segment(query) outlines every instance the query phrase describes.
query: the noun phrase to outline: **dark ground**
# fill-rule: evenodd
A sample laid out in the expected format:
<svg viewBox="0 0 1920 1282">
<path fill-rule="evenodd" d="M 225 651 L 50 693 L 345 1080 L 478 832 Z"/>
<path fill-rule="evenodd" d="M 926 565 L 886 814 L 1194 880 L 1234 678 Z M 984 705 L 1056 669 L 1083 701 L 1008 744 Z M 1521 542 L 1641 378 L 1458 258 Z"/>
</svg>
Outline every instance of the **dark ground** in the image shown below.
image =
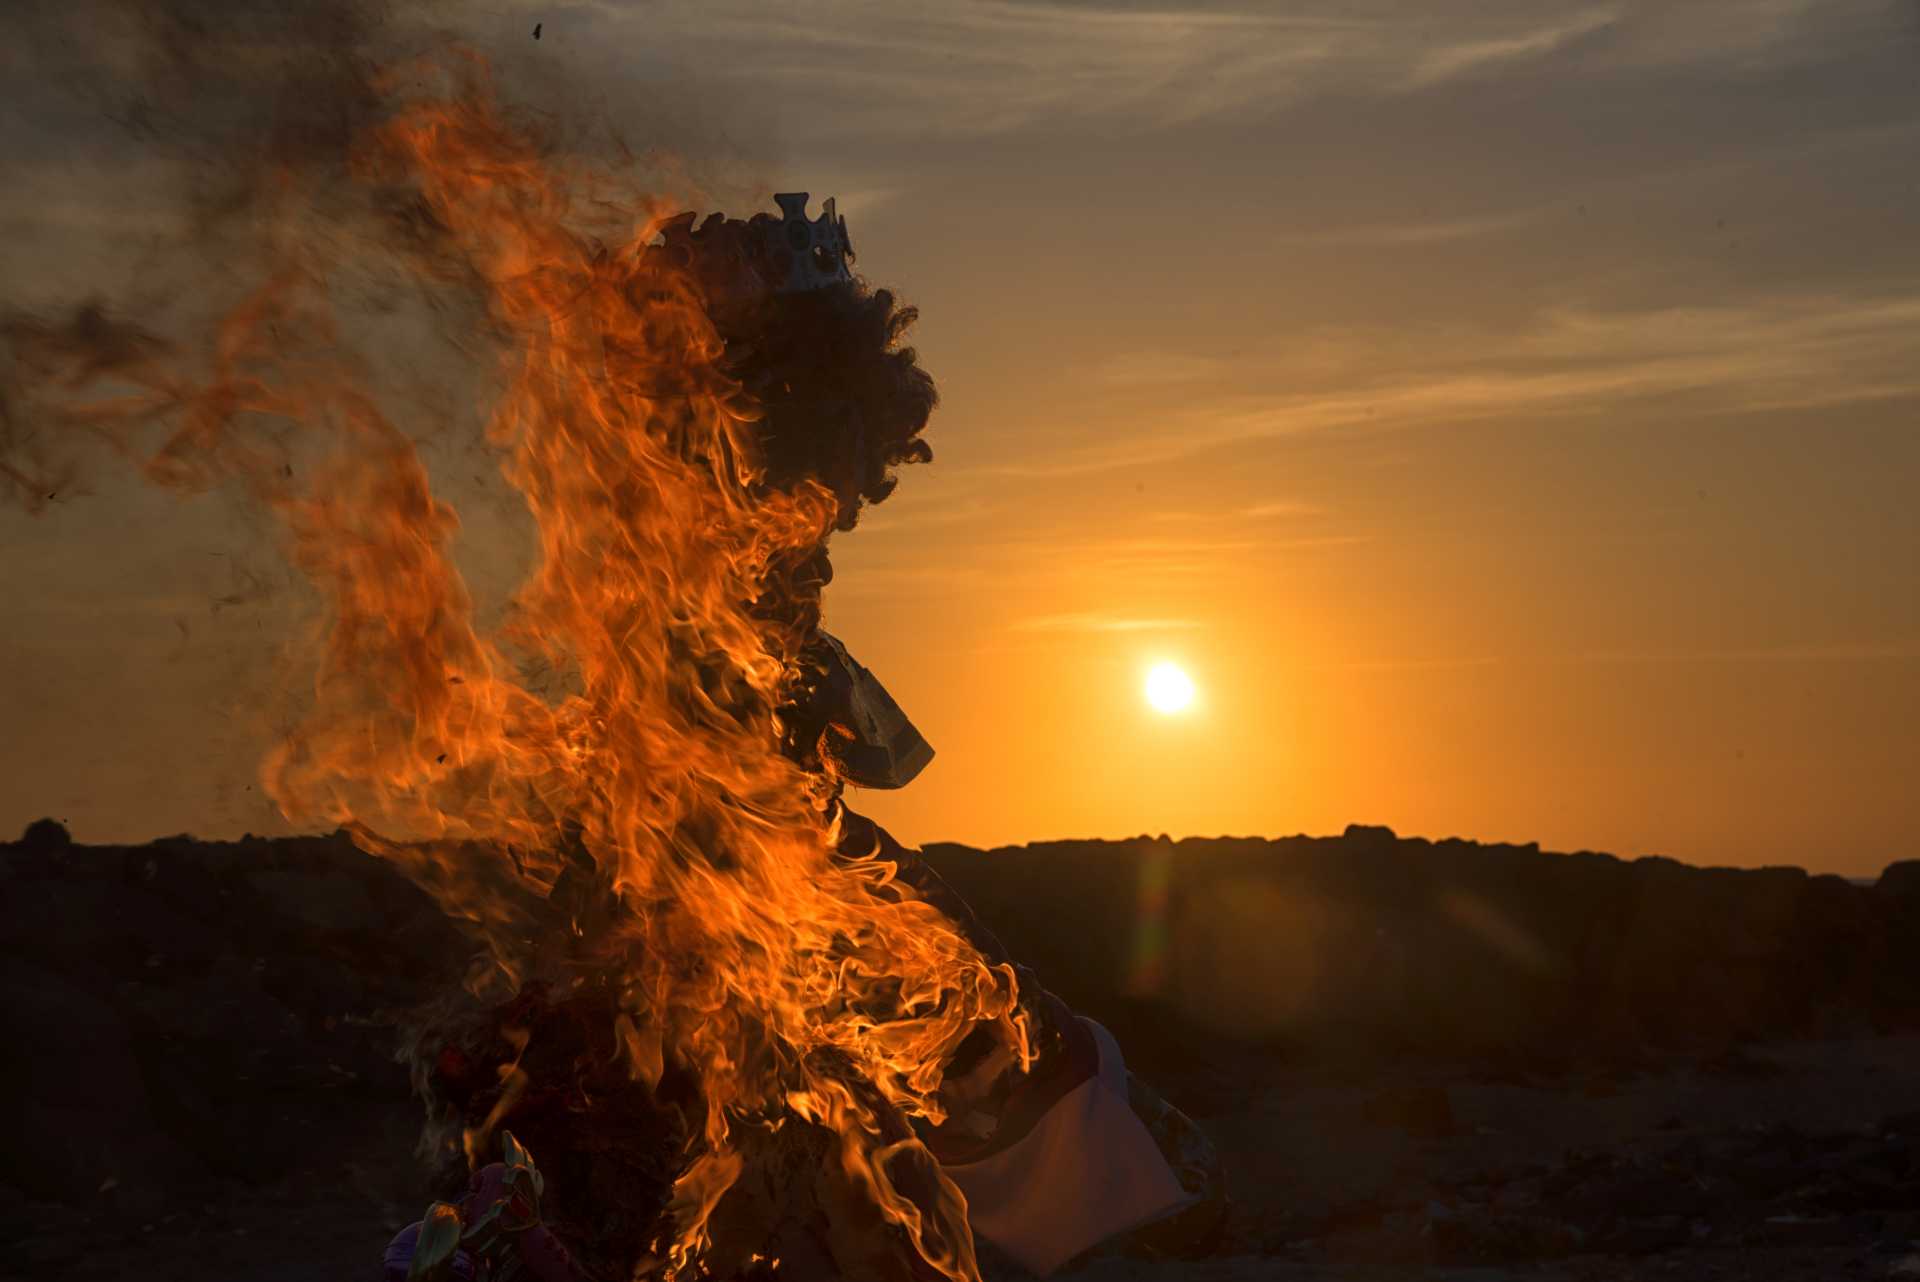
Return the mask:
<svg viewBox="0 0 1920 1282">
<path fill-rule="evenodd" d="M 1069 1274 L 1082 1282 L 1279 1278 L 1920 1278 L 1920 864 L 1897 865 L 1872 888 L 1784 869 L 1750 873 L 1395 838 L 1381 829 L 1326 840 L 1072 843 L 987 852 L 935 846 L 928 856 L 1050 986 L 1118 1032 L 1134 1066 L 1207 1127 L 1226 1155 L 1237 1211 L 1217 1254 L 1200 1262 L 1094 1259 Z M 0 845 L 0 1011 L 8 1041 L 0 1076 L 0 1277 L 295 1281 L 373 1277 L 384 1238 L 423 1209 L 428 1193 L 411 1149 L 419 1124 L 388 1021 L 459 969 L 462 944 L 418 892 L 340 838 L 83 848 Z"/>
</svg>

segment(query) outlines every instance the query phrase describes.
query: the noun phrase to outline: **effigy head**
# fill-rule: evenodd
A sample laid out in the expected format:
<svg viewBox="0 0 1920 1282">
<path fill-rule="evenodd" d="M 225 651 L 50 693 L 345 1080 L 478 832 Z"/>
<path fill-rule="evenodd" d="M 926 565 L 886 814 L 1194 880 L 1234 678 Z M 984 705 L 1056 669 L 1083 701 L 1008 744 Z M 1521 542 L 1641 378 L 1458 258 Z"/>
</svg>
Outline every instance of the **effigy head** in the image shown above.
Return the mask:
<svg viewBox="0 0 1920 1282">
<path fill-rule="evenodd" d="M 921 435 L 938 400 L 935 385 L 904 338 L 919 314 L 888 289 L 874 288 L 852 272 L 853 252 L 844 219 L 829 198 L 818 218 L 807 218 L 807 193 L 776 194 L 781 212 L 740 219 L 684 213 L 667 221 L 649 254 L 691 280 L 727 350 L 727 364 L 759 406 L 761 459 L 769 485 L 788 489 L 811 479 L 832 492 L 838 505 L 836 529 L 852 529 L 863 506 L 884 500 L 896 485 L 895 469 L 901 464 L 930 461 L 933 452 Z"/>
</svg>

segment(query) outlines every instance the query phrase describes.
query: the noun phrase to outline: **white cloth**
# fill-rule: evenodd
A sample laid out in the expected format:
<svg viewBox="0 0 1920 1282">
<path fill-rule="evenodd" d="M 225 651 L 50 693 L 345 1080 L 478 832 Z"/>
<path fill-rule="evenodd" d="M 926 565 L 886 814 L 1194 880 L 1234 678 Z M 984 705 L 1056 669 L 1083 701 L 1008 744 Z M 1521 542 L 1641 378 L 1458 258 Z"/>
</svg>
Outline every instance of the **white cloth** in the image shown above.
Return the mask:
<svg viewBox="0 0 1920 1282">
<path fill-rule="evenodd" d="M 1130 1107 L 1124 1062 L 1114 1037 L 1095 1021 L 1086 1020 L 1098 1049 L 1098 1072 L 1061 1098 L 1021 1140 L 981 1161 L 942 1167 L 967 1200 L 970 1224 L 976 1236 L 994 1244 L 1031 1272 L 1042 1277 L 1096 1243 L 1157 1219 L 1195 1200 L 1184 1191 L 1148 1131 Z"/>
</svg>

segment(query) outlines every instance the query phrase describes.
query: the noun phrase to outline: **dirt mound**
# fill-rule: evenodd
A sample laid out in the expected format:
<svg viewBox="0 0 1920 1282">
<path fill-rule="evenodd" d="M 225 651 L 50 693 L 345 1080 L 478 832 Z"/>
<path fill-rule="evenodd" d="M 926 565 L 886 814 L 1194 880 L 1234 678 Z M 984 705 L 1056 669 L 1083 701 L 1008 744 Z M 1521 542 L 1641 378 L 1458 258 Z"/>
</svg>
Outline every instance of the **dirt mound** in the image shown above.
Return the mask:
<svg viewBox="0 0 1920 1282">
<path fill-rule="evenodd" d="M 1882 888 L 1789 868 L 1703 870 L 1660 857 L 1627 861 L 1599 853 L 1553 854 L 1528 846 L 1397 838 L 1389 829 L 1354 826 L 1339 838 L 1141 840 L 1049 843 L 984 851 L 935 844 L 927 858 L 1014 951 L 1067 1000 L 1126 1031 L 1130 1053 L 1177 1060 L 1187 1045 L 1287 1046 L 1340 1053 L 1511 1058 L 1530 1065 L 1679 1054 L 1712 1058 L 1749 1039 L 1842 1036 L 1920 1027 L 1920 900 L 1909 865 L 1895 865 Z"/>
<path fill-rule="evenodd" d="M 392 1018 L 456 976 L 466 948 L 425 896 L 342 837 L 203 843 L 180 837 L 136 848 L 74 847 L 42 841 L 0 847 L 0 958 L 0 1020 L 17 1041 L 0 1064 L 0 1123 L 18 1142 L 0 1147 L 0 1181 L 36 1199 L 112 1204 L 140 1217 L 236 1183 L 270 1181 L 364 1157 L 371 1142 L 384 1141 L 403 1158 L 418 1128 L 405 1070 L 396 1060 Z"/>
</svg>

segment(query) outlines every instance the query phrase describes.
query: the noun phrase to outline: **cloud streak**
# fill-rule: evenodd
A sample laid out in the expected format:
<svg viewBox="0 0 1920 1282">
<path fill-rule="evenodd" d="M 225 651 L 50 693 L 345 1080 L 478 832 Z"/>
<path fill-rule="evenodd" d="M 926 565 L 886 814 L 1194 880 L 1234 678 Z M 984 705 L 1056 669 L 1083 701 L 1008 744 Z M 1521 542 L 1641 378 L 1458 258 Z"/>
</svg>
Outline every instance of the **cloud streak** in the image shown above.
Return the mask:
<svg viewBox="0 0 1920 1282">
<path fill-rule="evenodd" d="M 1914 335 L 1920 332 L 1920 284 L 1910 292 L 1865 298 L 1826 294 L 1777 297 L 1719 306 L 1682 305 L 1610 312 L 1565 306 L 1541 312 L 1529 328 L 1509 335 L 1470 334 L 1419 355 L 1420 368 L 1397 377 L 1289 391 L 1251 389 L 1263 376 L 1255 359 L 1244 362 L 1235 386 L 1218 386 L 1209 394 L 1184 393 L 1181 402 L 1153 415 L 1151 430 L 1107 435 L 1095 443 L 991 468 L 1007 476 L 1058 476 L 1156 464 L 1252 441 L 1359 426 L 1380 430 L 1435 426 L 1482 418 L 1523 416 L 1541 421 L 1619 411 L 1657 398 L 1681 400 L 1689 413 L 1738 413 L 1821 408 L 1920 397 L 1920 367 L 1912 359 Z M 1379 367 L 1404 362 L 1405 353 L 1396 352 Z"/>
<path fill-rule="evenodd" d="M 1279 13 L 1218 8 L 959 0 L 937 5 L 904 5 L 885 0 L 823 0 L 796 8 L 770 7 L 755 0 L 673 0 L 643 5 L 605 1 L 571 11 L 594 24 L 593 43 L 657 65 L 710 67 L 740 92 L 767 91 L 803 107 L 798 116 L 830 129 L 896 135 L 994 135 L 1027 127 L 1102 120 L 1163 128 L 1259 115 L 1304 99 L 1355 94 L 1378 97 L 1416 93 L 1554 59 L 1573 59 L 1594 75 L 1701 63 L 1739 69 L 1825 54 L 1807 4 L 1777 0 L 1701 0 L 1677 18 L 1665 4 L 1489 3 L 1484 0 L 1409 8 L 1382 2 L 1320 0 Z M 1834 29 L 1856 28 L 1886 11 L 1863 0 L 1828 0 L 1823 13 Z"/>
<path fill-rule="evenodd" d="M 1308 671 L 1384 672 L 1535 666 L 1627 666 L 1757 664 L 1825 664 L 1896 663 L 1920 661 L 1920 640 L 1789 643 L 1746 648 L 1646 650 L 1602 650 L 1523 654 L 1385 658 L 1304 665 Z"/>
<path fill-rule="evenodd" d="M 1481 39 L 1445 44 L 1418 59 L 1406 84 L 1409 89 L 1425 88 L 1459 76 L 1481 72 L 1500 64 L 1536 59 L 1565 47 L 1583 37 L 1617 25 L 1620 16 L 1611 9 L 1576 13 L 1542 26 Z"/>
<path fill-rule="evenodd" d="M 1176 617 L 1127 616 L 1092 612 L 1078 612 L 1031 617 L 1016 621 L 1012 626 L 1013 631 L 1055 633 L 1130 633 L 1198 630 L 1205 626 L 1199 619 Z"/>
</svg>

